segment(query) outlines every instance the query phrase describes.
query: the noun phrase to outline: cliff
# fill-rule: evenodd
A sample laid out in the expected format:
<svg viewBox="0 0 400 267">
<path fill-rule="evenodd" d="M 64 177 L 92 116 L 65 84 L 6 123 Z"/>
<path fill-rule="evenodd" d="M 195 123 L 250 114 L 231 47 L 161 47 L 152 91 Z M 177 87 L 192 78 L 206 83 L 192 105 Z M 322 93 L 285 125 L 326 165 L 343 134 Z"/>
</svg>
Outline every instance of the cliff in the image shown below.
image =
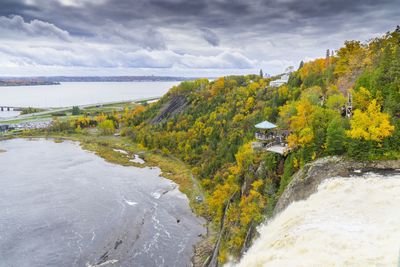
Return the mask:
<svg viewBox="0 0 400 267">
<path fill-rule="evenodd" d="M 343 157 L 335 157 L 328 157 L 319 159 L 306 165 L 296 173 L 276 204 L 274 211 L 274 216 L 282 211 L 293 202 L 306 199 L 312 194 L 315 193 L 319 185 L 323 180 L 338 176 L 344 177 L 370 171 L 375 171 L 400 170 L 400 160 L 375 161 L 367 162 L 358 162 L 347 159 Z"/>
</svg>

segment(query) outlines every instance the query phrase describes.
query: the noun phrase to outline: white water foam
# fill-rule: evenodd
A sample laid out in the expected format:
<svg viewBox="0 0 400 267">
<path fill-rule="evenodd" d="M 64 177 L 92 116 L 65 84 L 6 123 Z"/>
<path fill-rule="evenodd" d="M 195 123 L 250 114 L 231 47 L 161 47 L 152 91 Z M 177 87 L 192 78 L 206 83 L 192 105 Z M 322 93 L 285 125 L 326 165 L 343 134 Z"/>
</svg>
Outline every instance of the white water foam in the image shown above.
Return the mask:
<svg viewBox="0 0 400 267">
<path fill-rule="evenodd" d="M 138 204 L 137 202 L 125 200 L 125 203 L 129 205 L 130 206 L 134 206 Z"/>
<path fill-rule="evenodd" d="M 139 155 L 135 154 L 133 159 L 132 159 L 128 161 L 140 164 L 144 164 L 145 162 L 144 160 L 139 157 Z"/>
<path fill-rule="evenodd" d="M 326 180 L 319 186 L 318 191 L 306 200 L 293 203 L 285 210 L 271 221 L 259 228 L 260 236 L 236 266 L 245 267 L 282 266 L 398 266 L 399 262 L 400 234 L 400 175 L 393 175 L 387 178 L 373 173 L 360 178 L 334 178 Z"/>
</svg>

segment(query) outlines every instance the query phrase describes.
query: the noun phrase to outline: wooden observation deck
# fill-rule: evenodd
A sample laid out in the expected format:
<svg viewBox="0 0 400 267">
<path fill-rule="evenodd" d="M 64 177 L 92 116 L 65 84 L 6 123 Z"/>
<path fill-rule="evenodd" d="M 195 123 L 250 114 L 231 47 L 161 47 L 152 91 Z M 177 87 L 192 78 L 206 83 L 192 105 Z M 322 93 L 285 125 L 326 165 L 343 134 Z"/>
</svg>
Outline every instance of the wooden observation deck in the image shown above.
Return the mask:
<svg viewBox="0 0 400 267">
<path fill-rule="evenodd" d="M 254 127 L 258 129 L 255 134 L 257 141 L 252 143 L 253 149 L 258 150 L 265 150 L 270 152 L 277 153 L 282 155 L 286 155 L 290 152 L 290 148 L 288 147 L 287 140 L 287 136 L 289 135 L 289 131 L 285 130 L 281 130 L 274 124 L 267 121 L 260 122 Z"/>
</svg>

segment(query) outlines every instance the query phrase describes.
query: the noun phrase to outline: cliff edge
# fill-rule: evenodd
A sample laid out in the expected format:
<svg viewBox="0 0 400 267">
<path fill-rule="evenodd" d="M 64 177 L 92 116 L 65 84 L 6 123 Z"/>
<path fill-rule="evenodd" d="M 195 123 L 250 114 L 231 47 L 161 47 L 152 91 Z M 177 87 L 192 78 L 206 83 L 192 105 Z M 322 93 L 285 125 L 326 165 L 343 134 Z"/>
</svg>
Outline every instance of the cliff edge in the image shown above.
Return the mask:
<svg viewBox="0 0 400 267">
<path fill-rule="evenodd" d="M 294 175 L 291 181 L 279 199 L 275 207 L 273 215 L 274 216 L 282 211 L 293 202 L 306 199 L 317 190 L 318 187 L 321 182 L 326 179 L 338 176 L 344 177 L 356 174 L 360 172 L 375 171 L 400 170 L 400 160 L 375 161 L 369 162 L 360 162 L 352 161 L 343 157 L 327 157 L 319 159 L 306 165 Z"/>
</svg>

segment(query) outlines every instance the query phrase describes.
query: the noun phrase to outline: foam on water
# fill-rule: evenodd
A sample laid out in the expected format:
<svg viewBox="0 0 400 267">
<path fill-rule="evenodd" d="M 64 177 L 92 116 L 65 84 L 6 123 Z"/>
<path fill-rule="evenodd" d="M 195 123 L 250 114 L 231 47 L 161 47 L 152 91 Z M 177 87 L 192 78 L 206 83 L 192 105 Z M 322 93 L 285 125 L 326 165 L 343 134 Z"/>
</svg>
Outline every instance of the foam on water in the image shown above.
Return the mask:
<svg viewBox="0 0 400 267">
<path fill-rule="evenodd" d="M 269 266 L 397 266 L 399 258 L 400 238 L 400 175 L 382 176 L 375 174 L 368 174 L 363 177 L 345 178 L 338 177 L 326 180 L 319 186 L 318 191 L 306 200 L 293 203 L 285 210 L 271 221 L 259 228 L 260 236 L 246 254 L 237 266 L 244 267 Z"/>
<path fill-rule="evenodd" d="M 144 164 L 145 162 L 144 160 L 139 157 L 139 155 L 135 154 L 133 159 L 132 159 L 128 161 L 140 164 Z"/>
</svg>

